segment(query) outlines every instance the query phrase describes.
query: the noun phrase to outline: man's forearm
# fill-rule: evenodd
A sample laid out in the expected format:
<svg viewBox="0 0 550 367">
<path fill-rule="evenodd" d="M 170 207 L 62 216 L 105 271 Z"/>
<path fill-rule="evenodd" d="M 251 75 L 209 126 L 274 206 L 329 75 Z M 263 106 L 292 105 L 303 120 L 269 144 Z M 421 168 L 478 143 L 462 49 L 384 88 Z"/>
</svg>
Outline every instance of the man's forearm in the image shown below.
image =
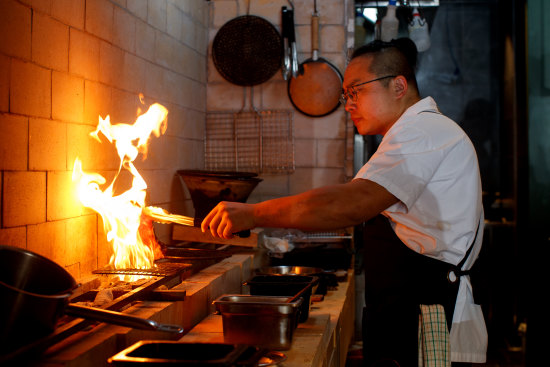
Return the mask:
<svg viewBox="0 0 550 367">
<path fill-rule="evenodd" d="M 297 195 L 275 199 L 255 204 L 253 209 L 256 226 L 263 227 L 296 228 L 306 230 L 328 230 L 342 228 L 358 224 L 377 214 L 389 205 L 379 203 L 381 194 L 377 194 L 377 190 L 370 185 L 365 186 L 363 181 L 345 184 L 329 186 L 311 190 Z M 388 203 L 396 200 L 392 195 L 386 192 L 390 196 Z"/>
</svg>

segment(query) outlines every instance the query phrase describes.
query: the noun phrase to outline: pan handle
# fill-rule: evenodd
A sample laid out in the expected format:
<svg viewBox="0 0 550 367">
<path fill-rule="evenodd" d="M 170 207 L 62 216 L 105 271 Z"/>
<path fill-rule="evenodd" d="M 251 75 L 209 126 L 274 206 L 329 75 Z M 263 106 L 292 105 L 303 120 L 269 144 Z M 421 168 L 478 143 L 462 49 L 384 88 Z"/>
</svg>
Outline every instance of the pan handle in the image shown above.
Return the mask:
<svg viewBox="0 0 550 367">
<path fill-rule="evenodd" d="M 315 62 L 318 58 L 319 50 L 319 21 L 320 23 L 319 17 L 320 19 L 319 13 L 316 6 L 316 2 L 315 0 L 314 11 L 312 15 L 311 32 L 312 41 L 311 39 L 312 49 L 312 58 Z"/>
<path fill-rule="evenodd" d="M 156 321 L 145 319 L 130 315 L 114 311 L 101 309 L 73 304 L 68 304 L 65 309 L 65 314 L 70 316 L 91 319 L 98 321 L 139 329 L 148 330 L 154 330 L 182 334 L 184 330 L 181 326 L 175 325 L 157 323 Z"/>
</svg>

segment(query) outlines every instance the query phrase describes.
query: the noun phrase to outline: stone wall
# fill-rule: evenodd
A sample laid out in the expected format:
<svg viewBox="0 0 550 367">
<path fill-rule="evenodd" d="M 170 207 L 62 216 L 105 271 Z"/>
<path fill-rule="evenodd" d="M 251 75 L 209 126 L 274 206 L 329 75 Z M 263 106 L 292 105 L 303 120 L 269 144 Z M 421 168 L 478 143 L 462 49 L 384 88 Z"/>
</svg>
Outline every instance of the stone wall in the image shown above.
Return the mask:
<svg viewBox="0 0 550 367">
<path fill-rule="evenodd" d="M 327 116 L 316 118 L 309 117 L 294 109 L 287 93 L 287 82 L 283 78 L 281 72 L 277 72 L 271 79 L 264 83 L 253 87 L 254 107 L 260 110 L 284 110 L 293 112 L 295 159 L 295 172 L 287 174 L 262 174 L 263 180 L 251 194 L 249 201 L 254 202 L 301 192 L 319 186 L 344 182 L 352 176 L 353 146 L 353 125 L 347 118 L 342 106 Z M 348 20 L 353 18 L 353 1 L 324 0 L 317 2 L 317 9 L 320 15 L 319 54 L 338 68 L 343 75 L 346 65 Z M 281 31 L 281 6 L 292 7 L 287 0 L 263 1 L 250 1 L 250 8 L 247 0 L 216 0 L 212 2 L 209 32 L 210 46 L 220 28 L 235 17 L 248 14 L 263 17 Z M 250 109 L 250 87 L 244 87 L 232 84 L 222 77 L 209 56 L 208 74 L 207 111 L 240 111 L 245 105 L 245 111 Z M 299 62 L 303 62 L 312 56 L 311 37 L 311 17 L 314 10 L 314 2 L 310 0 L 294 0 L 294 19 Z"/>
<path fill-rule="evenodd" d="M 160 206 L 174 213 L 190 216 L 194 214 L 189 194 L 176 176 L 177 169 L 204 169 L 204 135 L 206 114 L 211 111 L 238 110 L 242 107 L 243 88 L 229 83 L 218 74 L 211 60 L 211 44 L 219 28 L 230 19 L 246 13 L 248 1 L 239 0 L 1 0 L 0 5 L 0 243 L 25 248 L 52 259 L 68 269 L 74 277 L 79 278 L 108 263 L 112 250 L 106 239 L 101 218 L 92 210 L 84 208 L 77 199 L 71 173 L 77 156 L 82 162 L 84 171 L 100 173 L 110 182 L 119 168 L 119 159 L 113 146 L 104 139 L 101 144 L 89 136 L 100 119 L 109 115 L 112 123 L 132 124 L 155 101 L 169 110 L 166 134 L 151 138 L 146 161 L 140 155 L 134 163 L 148 185 L 147 204 Z M 294 110 L 287 96 L 286 84 L 279 71 L 272 79 L 254 88 L 256 107 L 262 109 L 285 109 L 293 112 L 295 159 L 294 173 L 262 175 L 263 181 L 254 191 L 249 201 L 257 201 L 300 192 L 320 185 L 343 182 L 352 177 L 353 129 L 342 107 L 330 115 L 320 118 L 310 118 Z M 343 74 L 346 61 L 347 21 L 353 13 L 351 1 L 326 0 L 317 2 L 320 13 L 320 54 L 338 67 Z M 295 18 L 300 62 L 311 56 L 310 27 L 313 1 L 295 0 Z M 264 17 L 280 30 L 281 6 L 290 6 L 288 1 L 250 0 L 250 13 Z M 155 225 L 155 232 L 161 241 L 170 241 L 171 229 L 170 225 Z M 119 191 L 129 185 L 129 177 L 121 177 Z"/>
<path fill-rule="evenodd" d="M 95 213 L 79 204 L 71 177 L 75 157 L 81 158 L 84 171 L 100 173 L 110 180 L 118 168 L 119 160 L 112 145 L 104 140 L 101 144 L 88 136 L 98 123 L 98 117 L 110 115 L 111 122 L 133 124 L 139 111 L 144 112 L 151 103 L 158 102 L 169 109 L 167 132 L 159 138 L 152 138 L 147 159 L 137 158 L 136 166 L 148 184 L 148 204 L 159 205 L 175 212 L 184 213 L 192 208 L 175 176 L 176 169 L 202 167 L 203 130 L 206 107 L 206 66 L 208 35 L 208 2 L 201 0 L 24 0 L 2 0 L 0 4 L 0 171 L 2 208 L 0 235 L 0 243 L 26 248 L 44 255 L 66 267 L 77 278 L 108 263 L 111 251 L 103 232 L 101 221 Z M 170 235 L 167 229 L 159 227 L 158 234 L 162 239 Z"/>
</svg>

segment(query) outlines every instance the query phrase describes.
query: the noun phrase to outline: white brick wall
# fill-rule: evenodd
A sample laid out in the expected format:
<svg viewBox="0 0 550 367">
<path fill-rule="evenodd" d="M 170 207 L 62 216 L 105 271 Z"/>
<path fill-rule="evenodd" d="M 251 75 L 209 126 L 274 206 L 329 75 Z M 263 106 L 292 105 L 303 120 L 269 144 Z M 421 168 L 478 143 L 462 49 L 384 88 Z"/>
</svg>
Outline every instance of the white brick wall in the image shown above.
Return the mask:
<svg viewBox="0 0 550 367">
<path fill-rule="evenodd" d="M 88 136 L 97 124 L 99 116 L 110 115 L 112 123 L 133 123 L 140 110 L 157 101 L 169 109 L 167 133 L 150 144 L 150 161 L 135 161 L 149 185 L 148 204 L 159 205 L 179 214 L 194 215 L 189 195 L 175 176 L 177 169 L 204 168 L 204 126 L 207 110 L 240 110 L 244 88 L 227 83 L 216 71 L 210 57 L 212 40 L 222 25 L 238 15 L 246 14 L 248 0 L 1 0 L 0 5 L 0 188 L 0 243 L 22 247 L 42 253 L 64 266 L 78 278 L 107 263 L 111 252 L 104 237 L 101 220 L 90 209 L 85 209 L 75 200 L 71 174 L 75 157 L 81 157 L 85 169 L 111 178 L 118 167 L 116 152 L 106 141 L 99 143 Z M 296 172 L 290 175 L 267 175 L 251 196 L 250 202 L 298 192 L 321 185 L 346 181 L 351 167 L 350 125 L 342 108 L 328 116 L 314 119 L 294 111 L 294 133 L 299 154 Z M 326 0 L 317 2 L 321 13 L 321 54 L 343 71 L 345 66 L 345 33 L 346 11 L 341 0 Z M 286 84 L 279 71 L 270 81 L 254 88 L 255 106 L 264 109 L 293 109 L 286 94 Z M 310 33 L 312 2 L 308 0 L 294 0 L 300 61 L 311 56 Z M 252 2 L 250 13 L 264 17 L 280 29 L 280 6 L 289 6 L 286 0 L 259 0 Z M 162 241 L 169 241 L 169 232 L 164 226 L 157 233 Z M 145 105 L 140 104 L 138 94 L 143 93 Z"/>
<path fill-rule="evenodd" d="M 134 123 L 139 111 L 144 112 L 154 101 L 165 105 L 169 111 L 167 133 L 159 138 L 154 138 L 150 147 L 150 161 L 136 161 L 149 183 L 148 204 L 162 206 L 181 214 L 192 215 L 192 205 L 174 175 L 178 169 L 203 168 L 203 137 L 206 108 L 206 76 L 209 2 L 202 0 L 1 0 L 0 5 L 0 200 L 0 243 L 22 247 L 48 256 L 65 267 L 78 278 L 108 263 L 111 251 L 105 240 L 101 222 L 93 211 L 83 208 L 76 199 L 71 175 L 75 157 L 81 157 L 85 170 L 97 172 L 111 179 L 119 163 L 114 147 L 104 139 L 101 144 L 87 135 L 96 128 L 100 114 L 104 119 L 109 114 L 113 123 Z M 169 232 L 160 229 L 161 240 L 169 241 Z M 139 93 L 143 94 L 145 105 L 140 104 Z"/>
<path fill-rule="evenodd" d="M 28 154 L 28 131 L 29 125 L 27 117 L 14 115 L 0 114 L 0 169 L 5 170 L 26 170 L 28 160 L 27 152 Z"/>
<path fill-rule="evenodd" d="M 263 180 L 251 194 L 249 201 L 254 202 L 296 193 L 312 188 L 328 184 L 345 182 L 351 173 L 352 165 L 352 139 L 353 126 L 346 118 L 345 112 L 342 107 L 328 116 L 317 118 L 308 117 L 293 108 L 287 94 L 287 82 L 283 80 L 281 73 L 277 72 L 269 81 L 254 87 L 254 106 L 259 109 L 266 110 L 272 109 L 293 111 L 295 146 L 295 173 L 287 175 L 262 175 Z M 317 3 L 320 14 L 320 55 L 336 66 L 343 74 L 346 64 L 346 14 L 345 3 L 340 0 L 324 0 Z M 207 111 L 239 111 L 243 104 L 243 87 L 229 83 L 219 74 L 211 58 L 208 60 Z M 299 57 L 300 63 L 311 57 L 311 16 L 313 12 L 313 2 L 309 0 L 294 0 L 294 16 Z M 214 0 L 211 12 L 209 38 L 209 53 L 216 34 L 225 23 L 238 16 L 247 14 L 248 4 L 247 0 Z M 251 3 L 249 14 L 265 18 L 279 30 L 281 29 L 281 6 L 289 6 L 288 1 L 282 0 L 269 1 L 259 0 Z M 246 106 L 251 105 L 247 99 Z"/>
</svg>

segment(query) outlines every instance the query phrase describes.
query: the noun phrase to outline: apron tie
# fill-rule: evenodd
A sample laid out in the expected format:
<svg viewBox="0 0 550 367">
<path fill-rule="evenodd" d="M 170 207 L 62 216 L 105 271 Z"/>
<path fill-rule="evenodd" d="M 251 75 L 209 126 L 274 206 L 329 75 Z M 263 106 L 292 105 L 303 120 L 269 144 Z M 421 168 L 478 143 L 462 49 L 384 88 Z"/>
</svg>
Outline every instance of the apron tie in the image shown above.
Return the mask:
<svg viewBox="0 0 550 367">
<path fill-rule="evenodd" d="M 469 256 L 476 241 L 479 230 L 479 219 L 478 224 L 476 229 L 476 233 L 473 240 L 463 258 L 458 265 L 452 267 L 447 273 L 447 278 L 448 282 L 452 284 L 459 280 L 461 276 L 470 274 L 470 270 L 461 270 L 464 264 Z"/>
</svg>

